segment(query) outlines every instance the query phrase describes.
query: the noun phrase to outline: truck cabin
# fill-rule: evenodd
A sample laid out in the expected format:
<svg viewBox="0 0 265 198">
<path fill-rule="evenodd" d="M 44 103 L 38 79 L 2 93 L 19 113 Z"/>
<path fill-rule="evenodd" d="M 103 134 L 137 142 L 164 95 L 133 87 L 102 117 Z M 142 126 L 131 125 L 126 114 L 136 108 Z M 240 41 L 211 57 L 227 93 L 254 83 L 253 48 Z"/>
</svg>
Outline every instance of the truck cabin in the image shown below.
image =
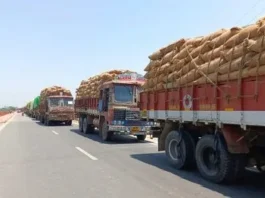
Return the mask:
<svg viewBox="0 0 265 198">
<path fill-rule="evenodd" d="M 67 107 L 72 109 L 74 108 L 73 101 L 73 97 L 71 96 L 49 96 L 47 100 L 48 105 L 46 105 L 50 108 Z"/>
<path fill-rule="evenodd" d="M 108 105 L 111 104 L 117 106 L 134 106 L 136 107 L 139 102 L 139 93 L 142 91 L 141 84 L 137 83 L 121 82 L 114 82 L 110 81 L 112 82 L 105 83 L 102 87 L 100 91 L 100 100 L 102 100 L 104 109 L 106 112 L 108 109 Z"/>
</svg>

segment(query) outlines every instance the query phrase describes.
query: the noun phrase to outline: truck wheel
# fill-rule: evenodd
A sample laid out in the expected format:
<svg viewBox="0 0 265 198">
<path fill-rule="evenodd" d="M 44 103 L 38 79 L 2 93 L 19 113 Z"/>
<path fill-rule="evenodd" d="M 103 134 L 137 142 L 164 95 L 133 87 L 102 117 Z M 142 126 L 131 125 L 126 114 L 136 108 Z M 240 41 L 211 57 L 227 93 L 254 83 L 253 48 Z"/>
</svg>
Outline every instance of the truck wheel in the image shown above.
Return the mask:
<svg viewBox="0 0 265 198">
<path fill-rule="evenodd" d="M 196 148 L 196 161 L 198 169 L 201 175 L 206 179 L 211 181 L 215 183 L 227 183 L 236 180 L 237 176 L 241 173 L 242 165 L 239 165 L 241 158 L 235 157 L 228 152 L 225 142 L 222 136 L 216 137 L 213 135 L 204 135 L 199 141 Z"/>
<path fill-rule="evenodd" d="M 44 123 L 44 118 L 42 116 L 40 120 L 43 125 Z"/>
<path fill-rule="evenodd" d="M 83 132 L 86 134 L 89 132 L 87 131 L 88 129 L 87 119 L 85 116 L 83 119 Z"/>
<path fill-rule="evenodd" d="M 108 126 L 106 122 L 104 122 L 102 127 L 101 136 L 101 137 L 103 141 L 107 141 L 111 140 L 113 134 L 114 133 L 108 130 Z"/>
<path fill-rule="evenodd" d="M 137 135 L 137 140 L 140 141 L 144 141 L 146 139 L 146 135 Z"/>
<path fill-rule="evenodd" d="M 245 173 L 245 169 L 248 163 L 248 159 L 247 154 L 234 154 L 232 155 L 235 161 L 234 171 L 234 175 L 235 179 L 239 180 L 243 178 L 244 178 Z"/>
<path fill-rule="evenodd" d="M 68 121 L 66 121 L 66 125 L 68 126 L 72 126 L 72 121 L 70 120 Z"/>
<path fill-rule="evenodd" d="M 93 124 L 89 124 L 87 128 L 87 133 L 91 134 L 94 133 L 95 129 L 94 131 L 94 127 Z"/>
<path fill-rule="evenodd" d="M 45 119 L 45 124 L 46 126 L 50 126 L 50 122 L 48 118 Z"/>
<path fill-rule="evenodd" d="M 79 117 L 79 131 L 82 132 L 83 132 L 83 118 L 81 117 Z"/>
<path fill-rule="evenodd" d="M 173 166 L 178 169 L 188 169 L 193 168 L 196 166 L 195 157 L 195 142 L 193 138 L 187 132 L 183 131 L 179 132 L 180 131 L 171 131 L 168 135 L 166 139 L 165 145 L 166 155 L 168 159 Z"/>
</svg>

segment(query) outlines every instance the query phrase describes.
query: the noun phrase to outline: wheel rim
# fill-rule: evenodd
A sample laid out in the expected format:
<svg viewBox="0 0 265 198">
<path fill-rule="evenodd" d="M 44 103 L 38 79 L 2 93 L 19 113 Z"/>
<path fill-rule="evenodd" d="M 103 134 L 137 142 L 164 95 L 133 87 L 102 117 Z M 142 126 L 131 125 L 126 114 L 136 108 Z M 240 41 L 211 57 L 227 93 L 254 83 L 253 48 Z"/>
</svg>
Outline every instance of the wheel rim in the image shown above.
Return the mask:
<svg viewBox="0 0 265 198">
<path fill-rule="evenodd" d="M 87 118 L 84 118 L 83 121 L 83 131 L 86 132 L 87 128 Z"/>
<path fill-rule="evenodd" d="M 219 170 L 220 162 L 218 152 L 217 152 L 211 147 L 206 147 L 208 148 L 204 148 L 204 150 L 202 152 L 202 160 L 205 168 L 209 175 L 214 175 L 218 174 Z"/>
<path fill-rule="evenodd" d="M 185 150 L 183 144 L 184 144 L 183 141 L 180 141 L 176 139 L 174 139 L 170 141 L 169 146 L 169 154 L 172 160 L 176 161 L 180 161 L 183 162 L 184 160 L 185 154 Z"/>
</svg>

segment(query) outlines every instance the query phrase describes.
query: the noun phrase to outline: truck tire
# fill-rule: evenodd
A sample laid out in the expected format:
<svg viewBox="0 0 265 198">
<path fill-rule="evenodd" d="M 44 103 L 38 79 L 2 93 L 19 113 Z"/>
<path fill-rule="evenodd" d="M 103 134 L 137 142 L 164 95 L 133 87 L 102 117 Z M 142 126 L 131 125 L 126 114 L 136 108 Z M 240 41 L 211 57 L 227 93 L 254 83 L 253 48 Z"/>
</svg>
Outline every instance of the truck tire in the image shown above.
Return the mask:
<svg viewBox="0 0 265 198">
<path fill-rule="evenodd" d="M 87 119 L 85 116 L 83 119 L 83 125 L 82 125 L 83 127 L 83 131 L 86 135 L 88 132 L 88 126 Z"/>
<path fill-rule="evenodd" d="M 87 133 L 91 134 L 94 133 L 95 129 L 94 130 L 94 125 L 93 124 L 89 124 L 88 126 Z"/>
<path fill-rule="evenodd" d="M 67 120 L 65 124 L 68 126 L 72 126 L 72 120 L 69 120 L 68 122 Z"/>
<path fill-rule="evenodd" d="M 79 120 L 79 132 L 83 132 L 83 119 L 80 115 Z"/>
<path fill-rule="evenodd" d="M 137 140 L 140 141 L 144 141 L 146 139 L 146 135 L 137 135 Z"/>
<path fill-rule="evenodd" d="M 45 124 L 46 126 L 50 126 L 50 122 L 48 118 L 45 119 Z"/>
<path fill-rule="evenodd" d="M 245 167 L 245 158 L 240 155 L 234 155 L 229 153 L 223 136 L 217 135 L 220 137 L 216 137 L 213 135 L 204 135 L 199 141 L 196 147 L 196 161 L 198 169 L 201 175 L 206 179 L 212 182 L 217 183 L 229 183 L 235 181 L 238 177 L 242 176 L 242 173 Z"/>
<path fill-rule="evenodd" d="M 106 122 L 104 122 L 102 126 L 102 130 L 100 134 L 101 134 L 101 137 L 103 141 L 110 141 L 113 135 L 113 132 L 108 130 L 108 126 Z"/>
<path fill-rule="evenodd" d="M 240 179 L 244 178 L 245 173 L 245 169 L 248 163 L 248 159 L 247 154 L 234 154 L 232 155 L 235 161 L 234 172 L 235 181 L 236 180 L 242 180 Z"/>
<path fill-rule="evenodd" d="M 43 117 L 42 118 L 41 116 L 40 121 L 43 125 L 44 123 L 45 122 Z"/>
<path fill-rule="evenodd" d="M 165 147 L 166 155 L 169 161 L 175 168 L 180 169 L 190 169 L 196 167 L 195 156 L 195 142 L 191 135 L 185 131 L 180 131 L 182 132 L 176 131 L 172 131 L 166 136 Z"/>
</svg>

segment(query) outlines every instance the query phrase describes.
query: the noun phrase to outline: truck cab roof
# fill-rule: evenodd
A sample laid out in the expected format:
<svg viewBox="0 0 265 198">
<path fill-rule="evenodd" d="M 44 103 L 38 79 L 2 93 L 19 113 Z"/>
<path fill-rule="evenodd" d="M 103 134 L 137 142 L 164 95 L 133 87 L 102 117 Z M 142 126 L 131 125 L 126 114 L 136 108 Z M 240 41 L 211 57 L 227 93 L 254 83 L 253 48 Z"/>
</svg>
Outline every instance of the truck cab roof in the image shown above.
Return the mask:
<svg viewBox="0 0 265 198">
<path fill-rule="evenodd" d="M 131 73 L 127 73 L 121 74 L 116 76 L 114 80 L 109 81 L 102 84 L 102 86 L 108 86 L 112 84 L 116 84 L 133 85 L 140 85 L 140 86 L 144 84 L 145 82 L 145 77 L 144 79 L 143 75 L 133 72 Z"/>
</svg>

